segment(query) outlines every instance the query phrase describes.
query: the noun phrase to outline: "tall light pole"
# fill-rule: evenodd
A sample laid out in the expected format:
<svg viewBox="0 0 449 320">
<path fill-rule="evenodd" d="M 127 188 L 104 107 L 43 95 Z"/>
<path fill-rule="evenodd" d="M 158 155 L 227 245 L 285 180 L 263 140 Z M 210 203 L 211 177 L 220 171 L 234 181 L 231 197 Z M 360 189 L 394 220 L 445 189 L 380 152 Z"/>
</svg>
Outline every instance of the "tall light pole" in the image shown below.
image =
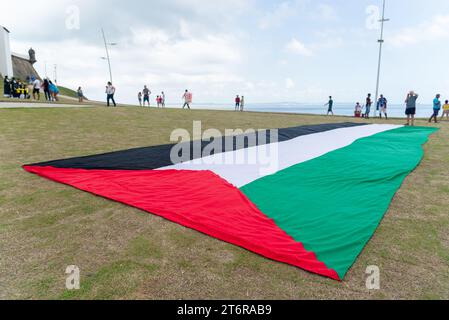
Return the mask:
<svg viewBox="0 0 449 320">
<path fill-rule="evenodd" d="M 382 19 L 378 21 L 381 23 L 381 33 L 379 41 L 378 39 L 379 45 L 379 49 L 378 70 L 377 76 L 376 93 L 375 103 L 376 103 L 374 110 L 375 116 L 377 116 L 377 105 L 379 97 L 380 76 L 381 71 L 382 53 L 382 52 L 384 41 L 383 37 L 384 33 L 384 23 L 390 21 L 390 20 L 385 18 L 385 14 L 386 0 L 383 0 L 383 4 Z"/>
<path fill-rule="evenodd" d="M 108 46 L 114 46 L 118 44 L 114 43 L 108 43 L 106 39 L 105 33 L 103 28 L 101 29 L 104 42 L 106 53 L 106 57 L 102 57 L 103 60 L 107 60 L 108 62 L 110 78 L 110 82 L 112 83 L 113 81 L 112 72 L 111 63 Z"/>
<path fill-rule="evenodd" d="M 57 83 L 57 64 L 54 64 L 54 79 L 56 85 Z"/>
</svg>

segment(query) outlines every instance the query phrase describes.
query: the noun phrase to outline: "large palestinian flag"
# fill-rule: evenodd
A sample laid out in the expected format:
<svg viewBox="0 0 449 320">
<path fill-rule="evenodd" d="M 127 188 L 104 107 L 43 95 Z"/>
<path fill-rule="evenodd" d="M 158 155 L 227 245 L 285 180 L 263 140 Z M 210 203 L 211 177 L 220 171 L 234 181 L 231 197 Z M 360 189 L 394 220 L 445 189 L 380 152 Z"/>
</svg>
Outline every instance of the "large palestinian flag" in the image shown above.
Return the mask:
<svg viewBox="0 0 449 320">
<path fill-rule="evenodd" d="M 343 123 L 280 129 L 277 141 L 270 141 L 271 134 L 267 131 L 265 139 L 248 140 L 242 145 L 235 142 L 223 151 L 210 149 L 207 157 L 193 150 L 198 144 L 204 152 L 211 141 L 195 141 L 188 144 L 192 151 L 184 160 L 174 163 L 170 155 L 179 145 L 165 145 L 23 166 L 25 170 L 97 195 L 141 209 L 216 238 L 242 247 L 268 258 L 295 266 L 311 272 L 338 280 L 342 280 L 375 231 L 387 210 L 394 195 L 408 174 L 417 167 L 423 156 L 422 146 L 435 129 L 386 125 L 366 125 Z M 263 164 L 246 162 L 230 164 L 222 159 L 249 157 L 254 154 L 266 152 L 267 146 L 276 150 L 279 162 L 274 170 L 263 170 Z"/>
</svg>

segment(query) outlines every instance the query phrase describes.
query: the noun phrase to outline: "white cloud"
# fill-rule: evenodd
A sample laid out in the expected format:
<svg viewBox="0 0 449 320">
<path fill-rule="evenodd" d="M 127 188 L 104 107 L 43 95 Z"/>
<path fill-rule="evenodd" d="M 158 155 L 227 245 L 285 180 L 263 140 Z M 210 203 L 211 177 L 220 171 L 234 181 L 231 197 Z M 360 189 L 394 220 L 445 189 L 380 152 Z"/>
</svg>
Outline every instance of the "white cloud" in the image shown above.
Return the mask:
<svg viewBox="0 0 449 320">
<path fill-rule="evenodd" d="M 317 7 L 317 13 L 318 11 L 317 17 L 318 19 L 323 20 L 330 21 L 334 21 L 338 19 L 338 16 L 333 6 L 326 4 L 319 4 Z"/>
<path fill-rule="evenodd" d="M 312 51 L 304 44 L 302 42 L 295 38 L 293 38 L 286 46 L 286 50 L 290 53 L 296 54 L 304 56 L 312 56 Z"/>
<path fill-rule="evenodd" d="M 273 10 L 264 13 L 259 21 L 259 27 L 262 29 L 267 29 L 281 26 L 283 23 L 292 18 L 301 16 L 302 17 L 309 20 L 334 21 L 338 20 L 337 12 L 333 6 L 326 4 L 320 4 L 316 5 L 308 0 L 292 0 L 290 1 L 285 1 L 275 6 Z"/>
<path fill-rule="evenodd" d="M 259 22 L 259 27 L 262 29 L 266 29 L 279 26 L 286 20 L 289 18 L 296 16 L 299 12 L 303 1 L 299 0 L 293 1 L 285 1 L 276 6 L 272 11 L 264 13 L 262 17 Z"/>
<path fill-rule="evenodd" d="M 295 83 L 291 78 L 287 78 L 285 82 L 286 89 L 293 89 L 295 87 Z"/>
<path fill-rule="evenodd" d="M 431 21 L 427 21 L 420 24 L 416 26 L 412 27 L 405 28 L 399 31 L 392 34 L 391 36 L 387 37 L 387 41 L 398 47 L 403 47 L 411 45 L 416 45 L 425 42 L 438 40 L 449 39 L 449 15 L 439 15 L 434 17 Z"/>
</svg>

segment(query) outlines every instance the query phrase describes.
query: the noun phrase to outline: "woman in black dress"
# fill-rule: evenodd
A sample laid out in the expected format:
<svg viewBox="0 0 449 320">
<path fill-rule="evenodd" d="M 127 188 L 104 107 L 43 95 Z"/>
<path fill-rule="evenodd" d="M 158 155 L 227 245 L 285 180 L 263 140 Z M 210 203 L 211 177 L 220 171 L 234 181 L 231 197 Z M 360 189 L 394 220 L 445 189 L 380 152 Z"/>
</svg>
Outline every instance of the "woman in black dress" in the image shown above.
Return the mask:
<svg viewBox="0 0 449 320">
<path fill-rule="evenodd" d="M 9 76 L 5 76 L 4 81 L 4 96 L 9 98 L 11 95 L 11 82 L 8 77 Z"/>
</svg>

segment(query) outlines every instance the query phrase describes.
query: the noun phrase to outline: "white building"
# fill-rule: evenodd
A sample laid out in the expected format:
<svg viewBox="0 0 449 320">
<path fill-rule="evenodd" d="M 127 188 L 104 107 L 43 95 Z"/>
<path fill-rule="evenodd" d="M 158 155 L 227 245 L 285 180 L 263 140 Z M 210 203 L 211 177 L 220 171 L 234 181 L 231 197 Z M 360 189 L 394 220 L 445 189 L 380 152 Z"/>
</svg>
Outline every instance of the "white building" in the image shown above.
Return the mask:
<svg viewBox="0 0 449 320">
<path fill-rule="evenodd" d="M 10 33 L 5 27 L 1 26 L 0 27 L 0 72 L 3 76 L 7 75 L 9 77 L 13 77 L 13 71 L 12 56 L 10 46 L 9 33 Z"/>
</svg>

